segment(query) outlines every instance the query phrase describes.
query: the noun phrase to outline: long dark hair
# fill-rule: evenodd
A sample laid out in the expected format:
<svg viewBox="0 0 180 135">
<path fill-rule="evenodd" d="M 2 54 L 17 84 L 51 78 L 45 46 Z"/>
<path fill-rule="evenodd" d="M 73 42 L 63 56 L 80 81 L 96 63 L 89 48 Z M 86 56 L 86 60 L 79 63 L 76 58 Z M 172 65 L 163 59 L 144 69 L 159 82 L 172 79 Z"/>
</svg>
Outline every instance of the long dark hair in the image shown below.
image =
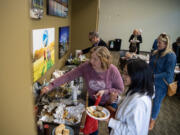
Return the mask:
<svg viewBox="0 0 180 135">
<path fill-rule="evenodd" d="M 127 62 L 127 69 L 128 75 L 129 75 L 131 79 L 131 83 L 127 92 L 128 93 L 132 94 L 137 92 L 138 93 L 145 94 L 145 93 L 149 96 L 151 97 L 152 96 L 154 92 L 153 79 L 153 75 L 151 70 L 149 66 L 144 60 L 138 59 L 132 59 L 128 61 Z"/>
</svg>

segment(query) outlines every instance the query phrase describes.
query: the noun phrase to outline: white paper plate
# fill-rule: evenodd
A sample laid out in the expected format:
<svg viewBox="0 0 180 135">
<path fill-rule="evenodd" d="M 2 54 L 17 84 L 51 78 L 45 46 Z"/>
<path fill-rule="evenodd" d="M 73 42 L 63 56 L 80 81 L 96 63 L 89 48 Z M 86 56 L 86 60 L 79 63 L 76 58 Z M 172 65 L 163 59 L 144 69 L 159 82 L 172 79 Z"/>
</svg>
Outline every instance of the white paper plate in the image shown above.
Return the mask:
<svg viewBox="0 0 180 135">
<path fill-rule="evenodd" d="M 74 132 L 72 128 L 66 125 L 65 124 L 65 128 L 68 129 L 69 129 L 70 133 L 69 135 L 74 135 Z M 55 129 L 57 128 L 54 128 L 52 132 L 52 135 L 55 135 Z"/>
<path fill-rule="evenodd" d="M 179 74 L 180 72 L 180 70 L 179 69 L 175 69 L 174 72 L 175 74 Z"/>
<path fill-rule="evenodd" d="M 91 117 L 97 120 L 101 120 L 99 121 L 106 120 L 108 117 L 109 119 L 110 113 L 107 109 L 103 107 L 103 108 L 102 112 L 105 113 L 105 117 L 101 118 L 93 116 L 90 112 L 86 109 L 87 114 Z M 92 106 L 89 108 L 93 108 L 91 109 L 96 110 L 96 106 Z"/>
</svg>

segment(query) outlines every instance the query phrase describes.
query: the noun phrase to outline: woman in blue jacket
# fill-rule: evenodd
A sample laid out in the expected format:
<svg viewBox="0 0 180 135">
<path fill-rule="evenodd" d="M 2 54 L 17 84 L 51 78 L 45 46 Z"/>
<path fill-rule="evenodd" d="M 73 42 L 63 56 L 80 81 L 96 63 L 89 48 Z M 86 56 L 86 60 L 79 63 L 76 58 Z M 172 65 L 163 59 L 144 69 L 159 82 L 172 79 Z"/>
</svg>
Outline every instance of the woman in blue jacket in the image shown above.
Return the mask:
<svg viewBox="0 0 180 135">
<path fill-rule="evenodd" d="M 164 79 L 169 83 L 171 83 L 173 81 L 174 77 L 174 71 L 176 63 L 176 57 L 172 50 L 170 48 L 170 44 L 169 37 L 165 34 L 160 34 L 160 36 L 158 38 L 158 49 L 154 51 L 150 59 L 150 66 L 152 70 L 154 75 L 155 93 L 155 97 L 153 100 L 152 113 L 149 128 L 149 130 L 152 130 L 154 126 L 155 122 L 156 119 L 160 111 L 160 108 L 162 101 L 166 95 L 167 91 L 167 86 L 164 81 Z"/>
</svg>

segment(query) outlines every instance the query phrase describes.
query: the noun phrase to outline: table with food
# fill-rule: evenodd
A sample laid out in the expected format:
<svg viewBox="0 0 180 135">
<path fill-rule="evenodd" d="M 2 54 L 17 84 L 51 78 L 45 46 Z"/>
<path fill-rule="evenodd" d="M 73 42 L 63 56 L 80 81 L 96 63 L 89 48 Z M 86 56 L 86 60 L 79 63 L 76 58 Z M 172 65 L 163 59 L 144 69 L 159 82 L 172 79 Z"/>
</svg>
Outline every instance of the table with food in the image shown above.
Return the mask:
<svg viewBox="0 0 180 135">
<path fill-rule="evenodd" d="M 81 77 L 63 85 L 55 88 L 48 92 L 42 95 L 40 93 L 41 89 L 49 84 L 50 82 L 66 73 L 77 67 L 78 65 L 86 60 L 84 57 L 79 57 L 81 58 L 77 58 L 71 59 L 71 66 L 70 64 L 66 65 L 60 70 L 56 70 L 52 73 L 52 77 L 50 81 L 49 82 L 45 80 L 43 84 L 41 84 L 37 82 L 33 84 L 35 99 L 35 108 L 37 127 L 38 131 L 38 135 L 50 134 L 57 135 L 74 135 L 79 134 L 79 130 L 82 123 L 83 112 L 84 113 L 86 109 L 86 91 L 84 88 L 84 83 L 82 78 Z M 107 116 L 107 111 L 104 112 L 104 109 L 100 110 L 101 108 L 97 110 L 93 107 L 89 110 L 96 110 L 92 113 L 96 115 L 93 116 L 91 111 L 87 113 L 90 117 L 95 118 L 102 119 L 100 118 L 102 117 L 97 114 L 99 113 L 103 114 L 103 118 Z"/>
</svg>

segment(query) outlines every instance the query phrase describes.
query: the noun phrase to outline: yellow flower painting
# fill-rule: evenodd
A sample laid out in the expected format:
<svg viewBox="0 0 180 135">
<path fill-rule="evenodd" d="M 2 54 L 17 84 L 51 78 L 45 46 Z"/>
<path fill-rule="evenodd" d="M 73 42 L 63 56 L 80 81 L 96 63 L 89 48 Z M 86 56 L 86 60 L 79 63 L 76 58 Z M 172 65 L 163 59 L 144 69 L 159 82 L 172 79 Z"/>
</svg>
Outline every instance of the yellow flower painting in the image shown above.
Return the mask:
<svg viewBox="0 0 180 135">
<path fill-rule="evenodd" d="M 54 65 L 55 58 L 54 60 L 55 53 L 54 55 L 55 36 L 55 29 L 53 28 L 49 28 L 45 29 L 36 29 L 32 31 L 33 39 L 33 82 L 37 81 L 40 78 Z"/>
</svg>

